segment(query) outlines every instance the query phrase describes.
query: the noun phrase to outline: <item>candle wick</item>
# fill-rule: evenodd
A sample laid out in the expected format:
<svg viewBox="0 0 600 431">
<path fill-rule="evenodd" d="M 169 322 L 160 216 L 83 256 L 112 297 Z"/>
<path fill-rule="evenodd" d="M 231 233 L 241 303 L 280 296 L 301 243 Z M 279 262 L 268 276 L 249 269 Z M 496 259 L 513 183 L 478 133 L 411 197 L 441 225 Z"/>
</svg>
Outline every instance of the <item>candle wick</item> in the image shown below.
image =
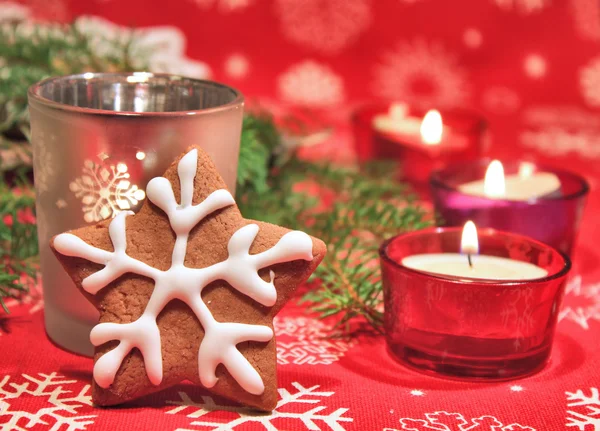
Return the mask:
<svg viewBox="0 0 600 431">
<path fill-rule="evenodd" d="M 470 253 L 467 253 L 467 256 L 470 269 L 471 268 L 473 267 L 471 255 Z"/>
</svg>

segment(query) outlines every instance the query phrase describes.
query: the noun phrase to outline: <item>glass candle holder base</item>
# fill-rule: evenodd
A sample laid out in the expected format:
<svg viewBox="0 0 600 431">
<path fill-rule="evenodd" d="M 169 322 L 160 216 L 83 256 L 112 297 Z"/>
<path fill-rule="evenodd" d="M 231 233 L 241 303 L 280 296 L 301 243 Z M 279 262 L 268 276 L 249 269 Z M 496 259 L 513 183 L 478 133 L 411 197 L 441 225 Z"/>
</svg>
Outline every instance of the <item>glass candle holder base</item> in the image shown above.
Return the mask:
<svg viewBox="0 0 600 431">
<path fill-rule="evenodd" d="M 404 365 L 416 371 L 432 375 L 461 380 L 465 379 L 486 381 L 493 380 L 497 381 L 510 380 L 535 373 L 543 368 L 550 357 L 551 349 L 550 344 L 539 350 L 519 355 L 514 355 L 514 344 L 524 342 L 518 338 L 495 339 L 483 338 L 462 337 L 432 332 L 416 331 L 412 335 L 418 340 L 418 344 L 414 346 L 405 343 L 389 344 L 388 348 L 391 354 Z M 448 351 L 463 350 L 472 353 L 474 345 L 478 346 L 484 354 L 480 357 L 471 357 L 463 355 L 449 355 Z M 427 351 L 422 349 L 423 344 L 438 347 Z M 489 355 L 490 350 L 497 353 L 497 358 Z"/>
<path fill-rule="evenodd" d="M 388 349 L 401 363 L 424 373 L 457 379 L 482 380 L 508 380 L 534 373 L 542 368 L 549 358 L 560 305 L 571 264 L 567 256 L 547 245 L 524 236 L 490 229 L 479 229 L 480 253 L 535 265 L 547 272 L 546 277 L 522 280 L 498 280 L 446 275 L 416 270 L 403 265 L 402 260 L 408 256 L 458 252 L 461 240 L 462 228 L 432 228 L 400 235 L 385 242 L 380 249 L 385 310 L 384 319 Z"/>
<path fill-rule="evenodd" d="M 91 328 L 96 324 L 97 320 L 84 321 L 79 317 L 72 316 L 66 313 L 59 307 L 57 307 L 51 303 L 46 302 L 44 308 L 44 316 L 46 333 L 53 343 L 68 351 L 90 357 L 94 355 L 94 347 L 89 340 Z"/>
</svg>

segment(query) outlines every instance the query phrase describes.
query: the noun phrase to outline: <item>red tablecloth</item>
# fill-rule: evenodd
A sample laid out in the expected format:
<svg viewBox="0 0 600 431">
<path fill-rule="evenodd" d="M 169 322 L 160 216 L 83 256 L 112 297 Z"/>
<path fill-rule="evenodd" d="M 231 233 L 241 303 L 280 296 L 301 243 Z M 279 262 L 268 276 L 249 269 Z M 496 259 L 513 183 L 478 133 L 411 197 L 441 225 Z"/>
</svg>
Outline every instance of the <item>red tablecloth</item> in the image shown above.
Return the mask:
<svg viewBox="0 0 600 431">
<path fill-rule="evenodd" d="M 144 26 L 177 25 L 188 38 L 187 55 L 207 63 L 208 69 L 181 62 L 182 50 L 172 33 L 162 34 L 167 42 L 162 63 L 190 66 L 191 73 L 206 74 L 241 88 L 247 95 L 277 98 L 298 105 L 323 108 L 323 119 L 335 127 L 329 143 L 312 149 L 314 155 L 346 158 L 350 153 L 350 135 L 346 120 L 349 106 L 358 100 L 380 97 L 478 109 L 489 119 L 492 136 L 491 156 L 524 157 L 578 171 L 589 179 L 592 188 L 582 226 L 574 266 L 562 308 L 551 361 L 541 373 L 514 382 L 470 384 L 432 378 L 409 371 L 390 359 L 382 338 L 361 337 L 348 342 L 329 338 L 330 328 L 291 303 L 277 318 L 280 402 L 272 415 L 255 416 L 231 407 L 199 389 L 183 385 L 122 408 L 98 409 L 90 405 L 91 360 L 67 353 L 50 344 L 43 331 L 43 296 L 35 289 L 25 304 L 11 303 L 11 316 L 0 315 L 0 429 L 5 430 L 148 430 L 361 430 L 480 431 L 557 430 L 600 431 L 600 347 L 596 333 L 600 330 L 600 232 L 594 224 L 600 205 L 598 190 L 600 149 L 600 3 L 596 0 L 466 0 L 459 2 L 440 0 L 190 0 L 162 2 L 103 0 L 53 0 L 30 0 L 34 17 L 67 20 L 79 14 L 98 14 L 118 23 Z"/>
</svg>

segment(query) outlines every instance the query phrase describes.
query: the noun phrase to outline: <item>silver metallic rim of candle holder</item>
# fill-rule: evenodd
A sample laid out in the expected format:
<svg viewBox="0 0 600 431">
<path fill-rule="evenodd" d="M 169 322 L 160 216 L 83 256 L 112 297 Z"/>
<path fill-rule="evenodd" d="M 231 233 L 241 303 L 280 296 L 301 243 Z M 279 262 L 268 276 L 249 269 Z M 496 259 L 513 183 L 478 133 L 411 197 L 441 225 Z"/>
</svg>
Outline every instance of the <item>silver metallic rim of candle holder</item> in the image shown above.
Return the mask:
<svg viewBox="0 0 600 431">
<path fill-rule="evenodd" d="M 84 73 L 46 78 L 29 87 L 28 96 L 30 102 L 37 103 L 59 110 L 83 114 L 100 115 L 154 117 L 152 116 L 169 117 L 201 115 L 227 110 L 244 104 L 244 97 L 242 93 L 234 88 L 214 81 L 191 78 L 183 76 L 164 73 L 138 72 L 110 73 L 96 73 L 88 72 Z M 102 80 L 119 82 L 121 80 L 127 81 L 127 77 L 140 78 L 144 77 L 148 80 L 155 78 L 173 82 L 178 82 L 182 81 L 216 88 L 231 92 L 233 96 L 233 100 L 218 106 L 194 110 L 164 111 L 123 111 L 82 107 L 72 105 L 55 101 L 41 95 L 42 90 L 48 85 L 56 84 L 62 81 L 89 80 Z M 132 82 L 144 84 L 142 80 Z"/>
<path fill-rule="evenodd" d="M 405 266 L 391 258 L 387 252 L 387 248 L 393 241 L 411 236 L 434 233 L 462 233 L 462 227 L 433 227 L 396 235 L 383 242 L 379 249 L 379 254 L 381 259 L 389 263 L 398 270 L 405 271 L 417 275 L 431 277 L 455 284 L 463 284 L 467 282 L 493 286 L 500 284 L 504 286 L 524 287 L 533 284 L 543 283 L 566 276 L 570 270 L 572 266 L 571 260 L 565 253 L 539 241 L 526 237 L 527 241 L 552 250 L 562 257 L 564 264 L 563 268 L 554 274 L 542 278 L 522 280 L 513 280 L 509 279 L 497 280 L 489 280 L 467 277 L 463 277 L 439 274 L 426 271 L 417 270 Z M 491 228 L 482 228 L 477 230 L 480 236 L 500 235 L 515 238 L 523 238 L 523 235 L 516 234 Z"/>
<path fill-rule="evenodd" d="M 505 199 L 493 199 L 499 203 L 510 203 L 514 205 L 529 205 L 552 201 L 569 200 L 578 198 L 587 195 L 590 190 L 589 182 L 583 177 L 572 172 L 534 163 L 536 167 L 540 168 L 540 171 L 553 173 L 572 178 L 576 182 L 580 185 L 579 190 L 566 195 L 544 197 L 540 198 L 533 198 L 526 201 L 521 201 Z M 429 183 L 432 188 L 441 189 L 463 194 L 458 188 L 449 185 L 441 179 L 441 174 L 449 170 L 459 169 L 463 170 L 467 164 L 476 165 L 488 166 L 493 159 L 489 158 L 485 158 L 470 162 L 459 162 L 446 165 L 446 166 L 431 173 L 429 179 Z M 501 161 L 504 166 L 514 163 L 528 162 L 524 160 L 517 160 L 513 162 Z M 474 198 L 489 199 L 485 197 L 473 196 Z"/>
</svg>

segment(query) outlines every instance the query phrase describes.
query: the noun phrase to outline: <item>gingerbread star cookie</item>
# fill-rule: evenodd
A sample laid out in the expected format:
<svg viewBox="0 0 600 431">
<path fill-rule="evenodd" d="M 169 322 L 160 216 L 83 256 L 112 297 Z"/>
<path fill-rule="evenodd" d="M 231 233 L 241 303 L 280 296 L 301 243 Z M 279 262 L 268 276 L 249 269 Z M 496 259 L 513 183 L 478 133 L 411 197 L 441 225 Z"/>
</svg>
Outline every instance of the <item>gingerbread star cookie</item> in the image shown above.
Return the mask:
<svg viewBox="0 0 600 431">
<path fill-rule="evenodd" d="M 113 219 L 58 235 L 51 240 L 51 246 L 60 262 L 76 284 L 100 312 L 100 323 L 92 329 L 90 339 L 95 346 L 92 397 L 96 404 L 105 406 L 119 404 L 187 380 L 201 384 L 214 393 L 262 410 L 272 410 L 277 404 L 276 351 L 272 320 L 297 287 L 307 279 L 324 257 L 327 248 L 323 242 L 302 232 L 244 219 L 211 160 L 203 150 L 194 147 L 173 163 L 162 177 L 152 179 L 145 190 L 148 198 L 138 213 L 122 212 Z"/>
</svg>

